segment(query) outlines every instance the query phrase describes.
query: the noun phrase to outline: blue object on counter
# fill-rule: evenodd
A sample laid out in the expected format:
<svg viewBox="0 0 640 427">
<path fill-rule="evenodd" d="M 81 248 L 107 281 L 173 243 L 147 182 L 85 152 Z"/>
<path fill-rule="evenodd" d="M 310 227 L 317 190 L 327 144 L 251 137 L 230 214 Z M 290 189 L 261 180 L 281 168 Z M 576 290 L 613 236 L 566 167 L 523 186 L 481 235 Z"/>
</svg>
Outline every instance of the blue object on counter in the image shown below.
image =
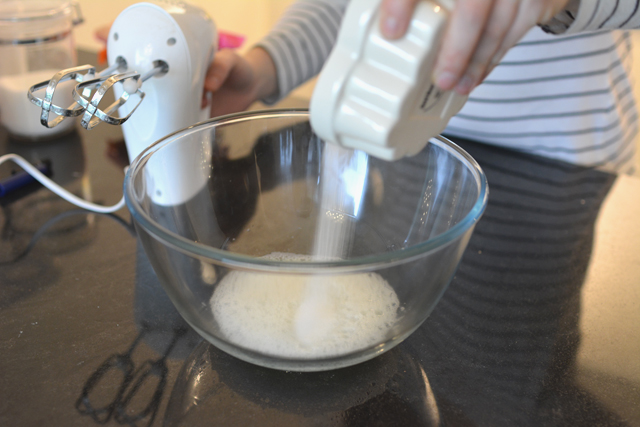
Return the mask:
<svg viewBox="0 0 640 427">
<path fill-rule="evenodd" d="M 0 180 L 0 198 L 27 185 L 37 181 L 30 174 L 25 171 L 23 171 L 14 174 L 7 178 Z M 51 169 L 48 162 L 45 161 L 35 167 L 48 177 L 51 173 Z"/>
</svg>

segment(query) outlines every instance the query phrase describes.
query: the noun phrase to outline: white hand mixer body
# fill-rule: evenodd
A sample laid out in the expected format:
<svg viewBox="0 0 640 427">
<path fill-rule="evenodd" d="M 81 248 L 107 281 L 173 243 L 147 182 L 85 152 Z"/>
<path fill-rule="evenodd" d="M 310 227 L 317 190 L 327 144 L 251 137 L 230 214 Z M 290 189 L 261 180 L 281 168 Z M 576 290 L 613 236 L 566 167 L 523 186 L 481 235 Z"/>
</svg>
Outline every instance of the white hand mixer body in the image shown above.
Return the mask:
<svg viewBox="0 0 640 427">
<path fill-rule="evenodd" d="M 217 48 L 217 30 L 211 18 L 201 9 L 180 1 L 170 0 L 154 0 L 132 5 L 119 14 L 111 27 L 107 44 L 109 67 L 96 77 L 95 68 L 88 65 L 61 71 L 50 80 L 33 86 L 29 91 L 29 99 L 42 108 L 41 123 L 49 128 L 58 125 L 64 118 L 82 115 L 82 126 L 90 130 L 102 121 L 121 125 L 129 157 L 131 161 L 151 144 L 172 133 L 208 118 L 209 110 L 200 107 L 207 69 Z M 175 151 L 172 162 L 147 169 L 146 184 L 153 189 L 153 202 L 162 205 L 176 205 L 186 202 L 206 185 L 207 177 L 203 170 L 207 170 L 212 150 L 211 141 L 203 141 L 199 147 L 186 149 L 178 145 L 171 149 Z M 74 89 L 73 96 L 77 103 L 65 109 L 52 103 L 57 84 L 66 80 L 75 80 L 79 82 Z M 100 102 L 107 91 L 112 88 L 116 101 L 108 107 L 100 109 Z M 33 92 L 46 88 L 44 99 L 36 97 Z M 49 122 L 50 112 L 60 116 Z M 111 114 L 118 109 L 118 118 Z"/>
<path fill-rule="evenodd" d="M 114 64 L 121 59 L 125 60 L 129 69 L 141 72 L 149 72 L 164 62 L 168 67 L 166 72 L 144 82 L 143 89 L 146 95 L 135 112 L 122 126 L 129 157 L 132 160 L 151 144 L 169 134 L 208 118 L 209 110 L 201 108 L 204 80 L 207 68 L 213 58 L 216 47 L 217 33 L 213 21 L 200 9 L 181 2 L 166 1 L 162 2 L 135 4 L 124 10 L 114 22 L 110 30 L 107 48 L 109 64 Z M 162 205 L 176 205 L 188 200 L 206 185 L 207 177 L 202 168 L 208 170 L 207 163 L 211 158 L 211 141 L 204 141 L 197 147 L 191 145 L 187 148 L 176 145 L 172 148 L 175 152 L 171 163 L 152 168 L 146 183 L 153 188 L 153 202 Z M 136 106 L 130 103 L 126 103 L 119 108 L 120 116 L 128 116 Z M 121 97 L 126 88 L 124 84 L 114 86 L 115 97 Z"/>
<path fill-rule="evenodd" d="M 119 14 L 111 28 L 107 45 L 108 61 L 112 65 L 124 58 L 127 68 L 143 74 L 163 63 L 167 65 L 167 70 L 144 82 L 143 87 L 145 98 L 136 111 L 122 126 L 129 156 L 131 161 L 147 147 L 164 136 L 208 118 L 208 110 L 201 108 L 204 80 L 207 68 L 213 58 L 215 48 L 213 44 L 217 38 L 216 28 L 212 20 L 200 9 L 181 2 L 169 1 L 157 1 L 153 3 L 140 3 L 132 5 Z M 136 105 L 126 103 L 119 108 L 120 117 L 128 116 Z M 113 86 L 116 98 L 123 95 L 125 84 Z"/>
</svg>

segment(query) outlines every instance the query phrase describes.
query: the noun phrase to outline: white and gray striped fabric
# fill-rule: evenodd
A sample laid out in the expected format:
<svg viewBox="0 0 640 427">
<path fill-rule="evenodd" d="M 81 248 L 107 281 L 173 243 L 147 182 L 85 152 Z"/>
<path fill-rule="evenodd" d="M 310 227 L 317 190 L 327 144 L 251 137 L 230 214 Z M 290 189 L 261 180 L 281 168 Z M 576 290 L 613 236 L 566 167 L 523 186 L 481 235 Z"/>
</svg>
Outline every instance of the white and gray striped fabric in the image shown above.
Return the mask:
<svg viewBox="0 0 640 427">
<path fill-rule="evenodd" d="M 640 27 L 640 0 L 572 0 L 565 11 L 544 29 L 534 28 L 514 47 L 481 85 L 474 90 L 462 111 L 451 120 L 444 133 L 583 165 L 598 166 L 608 170 L 626 173 L 633 173 L 636 135 L 638 131 L 637 114 L 631 80 L 631 41 L 628 32 L 613 29 Z M 279 94 L 264 102 L 273 103 L 319 72 L 334 43 L 348 0 L 299 0 L 290 7 L 266 38 L 259 43 L 274 59 L 278 74 Z M 546 34 L 553 31 L 567 31 L 562 35 Z"/>
</svg>

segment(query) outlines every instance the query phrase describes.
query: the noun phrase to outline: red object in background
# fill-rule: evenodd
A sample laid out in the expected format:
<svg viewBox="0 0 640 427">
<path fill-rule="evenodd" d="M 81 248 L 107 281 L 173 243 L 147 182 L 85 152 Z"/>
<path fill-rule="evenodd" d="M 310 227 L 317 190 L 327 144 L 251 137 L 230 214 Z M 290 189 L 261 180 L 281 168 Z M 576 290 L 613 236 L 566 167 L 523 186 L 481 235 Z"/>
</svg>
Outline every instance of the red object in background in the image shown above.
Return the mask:
<svg viewBox="0 0 640 427">
<path fill-rule="evenodd" d="M 99 51 L 97 57 L 97 59 L 98 65 L 102 65 L 106 64 L 107 60 L 107 50 L 105 46 L 104 48 Z"/>
<path fill-rule="evenodd" d="M 241 47 L 245 40 L 245 36 L 226 32 L 220 31 L 218 35 L 218 49 L 227 48 L 232 49 Z"/>
<path fill-rule="evenodd" d="M 225 48 L 232 49 L 238 48 L 242 46 L 245 40 L 245 36 L 223 31 L 218 32 L 218 48 L 221 49 Z M 96 39 L 104 43 L 105 43 L 105 47 L 98 52 L 98 65 L 104 65 L 107 61 L 107 54 L 106 43 L 108 38 L 109 28 L 111 27 L 104 27 L 97 30 L 95 34 Z"/>
</svg>

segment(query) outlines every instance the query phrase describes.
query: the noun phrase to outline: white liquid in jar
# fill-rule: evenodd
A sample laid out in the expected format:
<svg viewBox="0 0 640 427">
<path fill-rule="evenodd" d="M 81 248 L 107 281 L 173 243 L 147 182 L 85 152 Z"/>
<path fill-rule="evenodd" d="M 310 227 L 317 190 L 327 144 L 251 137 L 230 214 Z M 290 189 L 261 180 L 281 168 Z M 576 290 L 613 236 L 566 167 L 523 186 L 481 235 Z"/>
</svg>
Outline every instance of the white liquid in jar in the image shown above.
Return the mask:
<svg viewBox="0 0 640 427">
<path fill-rule="evenodd" d="M 383 277 L 374 273 L 310 277 L 300 275 L 256 273 L 239 271 L 233 271 L 224 277 L 214 292 L 210 301 L 212 312 L 225 339 L 239 346 L 273 356 L 292 358 L 317 358 L 344 355 L 383 342 L 396 321 L 399 302 L 396 294 Z M 309 299 L 308 280 L 313 280 L 315 289 L 321 289 L 322 304 L 315 305 L 318 311 L 313 316 L 316 327 L 299 326 L 299 310 Z M 292 261 L 309 261 L 312 257 L 302 255 L 274 253 L 264 258 Z M 308 330 L 313 336 L 301 336 L 300 331 Z"/>
<path fill-rule="evenodd" d="M 14 135 L 25 138 L 34 139 L 52 137 L 68 131 L 73 127 L 75 122 L 74 118 L 67 118 L 55 128 L 47 128 L 40 123 L 41 108 L 31 103 L 27 96 L 28 89 L 35 84 L 51 79 L 59 70 L 47 69 L 0 77 L 0 122 Z M 53 103 L 63 108 L 67 108 L 74 102 L 72 94 L 73 87 L 78 83 L 74 80 L 62 82 L 58 85 L 54 94 Z M 34 95 L 44 98 L 45 90 L 40 90 Z M 49 121 L 57 118 L 55 114 L 50 113 Z"/>
</svg>

